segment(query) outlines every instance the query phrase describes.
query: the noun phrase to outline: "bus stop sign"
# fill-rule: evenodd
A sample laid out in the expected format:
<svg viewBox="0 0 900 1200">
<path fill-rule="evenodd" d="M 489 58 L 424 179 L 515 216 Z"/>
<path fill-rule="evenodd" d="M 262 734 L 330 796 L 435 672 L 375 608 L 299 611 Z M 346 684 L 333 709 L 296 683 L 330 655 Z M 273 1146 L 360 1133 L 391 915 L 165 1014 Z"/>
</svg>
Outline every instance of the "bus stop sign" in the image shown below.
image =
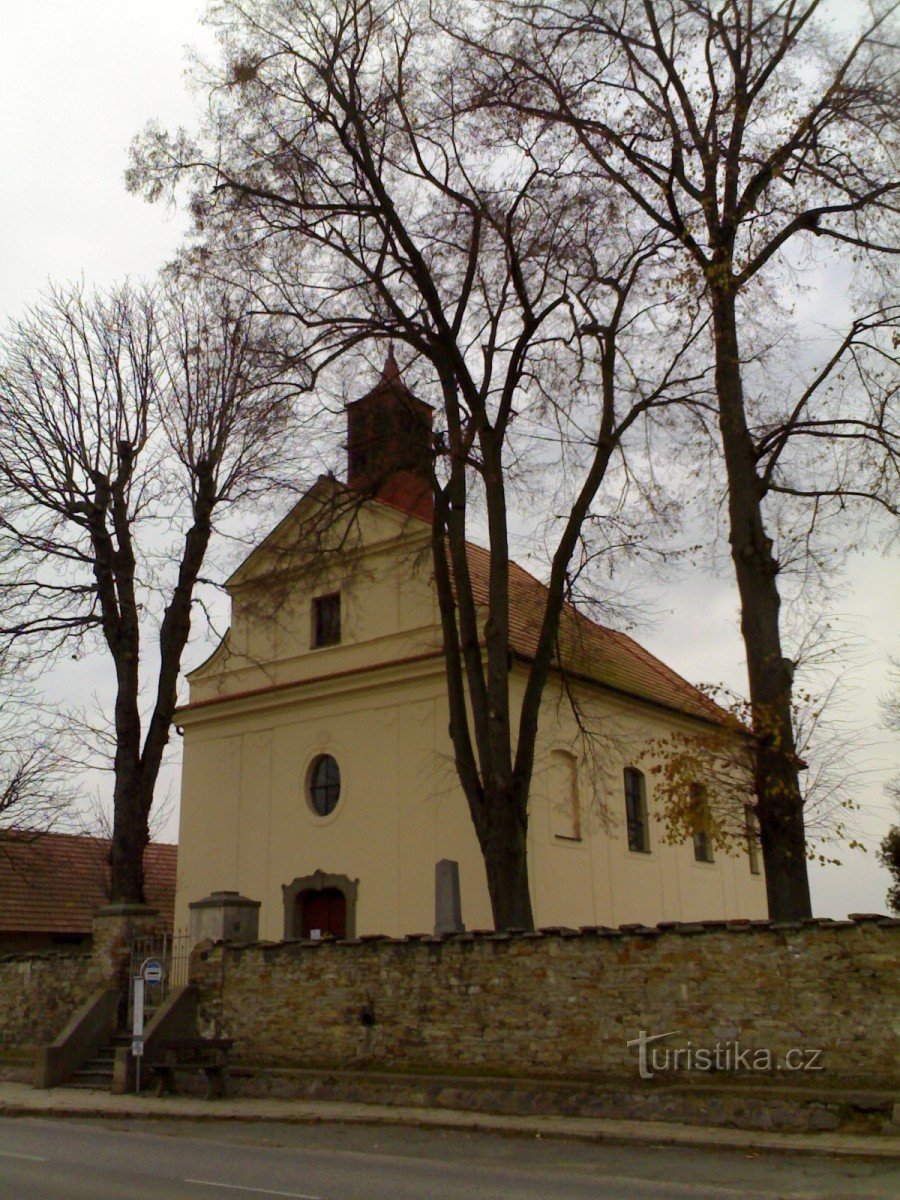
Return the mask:
<svg viewBox="0 0 900 1200">
<path fill-rule="evenodd" d="M 155 985 L 163 982 L 166 974 L 164 965 L 159 959 L 153 958 L 149 958 L 144 961 L 141 967 L 140 975 L 146 985 Z"/>
</svg>

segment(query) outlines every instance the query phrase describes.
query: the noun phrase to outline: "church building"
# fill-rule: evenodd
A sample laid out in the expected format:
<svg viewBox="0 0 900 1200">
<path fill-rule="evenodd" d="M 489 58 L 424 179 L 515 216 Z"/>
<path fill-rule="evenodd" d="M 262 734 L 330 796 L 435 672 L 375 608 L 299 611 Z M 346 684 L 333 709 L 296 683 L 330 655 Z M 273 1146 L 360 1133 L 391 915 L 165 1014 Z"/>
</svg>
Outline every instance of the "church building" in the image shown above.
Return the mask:
<svg viewBox="0 0 900 1200">
<path fill-rule="evenodd" d="M 259 934 L 263 939 L 422 933 L 454 927 L 490 929 L 492 921 L 483 861 L 454 764 L 430 541 L 430 491 L 420 468 L 431 451 L 431 409 L 406 388 L 392 355 L 373 390 L 348 406 L 348 482 L 322 476 L 226 582 L 233 610 L 230 629 L 212 656 L 189 675 L 190 699 L 175 716 L 184 737 L 176 928 L 188 926 L 189 905 L 217 891 L 235 891 L 261 903 Z M 542 705 L 529 810 L 528 847 L 533 910 L 538 927 L 600 925 L 726 918 L 765 918 L 766 902 L 760 855 L 751 837 L 743 853 L 721 854 L 702 827 L 681 845 L 665 843 L 653 773 L 659 739 L 721 729 L 724 715 L 714 703 L 626 635 L 604 627 L 566 607 L 560 629 L 560 661 L 551 673 Z M 521 699 L 544 602 L 544 586 L 524 569 L 511 565 L 511 697 Z M 467 553 L 477 598 L 487 605 L 488 552 L 472 542 Z"/>
</svg>

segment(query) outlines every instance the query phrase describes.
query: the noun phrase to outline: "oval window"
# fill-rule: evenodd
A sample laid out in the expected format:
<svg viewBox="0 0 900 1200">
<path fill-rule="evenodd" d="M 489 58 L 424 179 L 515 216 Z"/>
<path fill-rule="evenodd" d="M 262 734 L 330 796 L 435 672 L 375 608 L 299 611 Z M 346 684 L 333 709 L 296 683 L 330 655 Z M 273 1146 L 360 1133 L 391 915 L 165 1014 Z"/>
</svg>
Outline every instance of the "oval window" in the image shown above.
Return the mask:
<svg viewBox="0 0 900 1200">
<path fill-rule="evenodd" d="M 334 757 L 324 753 L 313 760 L 308 774 L 307 791 L 308 802 L 314 813 L 324 817 L 333 812 L 339 800 L 341 783 L 339 767 Z"/>
</svg>

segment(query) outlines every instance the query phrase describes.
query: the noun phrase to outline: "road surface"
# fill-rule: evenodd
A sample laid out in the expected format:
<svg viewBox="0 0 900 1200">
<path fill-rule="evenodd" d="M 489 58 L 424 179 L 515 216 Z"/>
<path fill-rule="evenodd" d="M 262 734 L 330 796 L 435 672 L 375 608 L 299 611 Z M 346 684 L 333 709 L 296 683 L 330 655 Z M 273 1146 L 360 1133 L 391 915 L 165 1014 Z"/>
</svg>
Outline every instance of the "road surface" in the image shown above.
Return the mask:
<svg viewBox="0 0 900 1200">
<path fill-rule="evenodd" d="M 900 1167 L 887 1163 L 741 1152 L 603 1145 L 388 1127 L 221 1122 L 74 1120 L 0 1118 L 0 1195 L 6 1200 L 265 1200 L 266 1196 L 310 1200 L 596 1200 L 799 1200 L 892 1200 L 900 1194 Z"/>
</svg>

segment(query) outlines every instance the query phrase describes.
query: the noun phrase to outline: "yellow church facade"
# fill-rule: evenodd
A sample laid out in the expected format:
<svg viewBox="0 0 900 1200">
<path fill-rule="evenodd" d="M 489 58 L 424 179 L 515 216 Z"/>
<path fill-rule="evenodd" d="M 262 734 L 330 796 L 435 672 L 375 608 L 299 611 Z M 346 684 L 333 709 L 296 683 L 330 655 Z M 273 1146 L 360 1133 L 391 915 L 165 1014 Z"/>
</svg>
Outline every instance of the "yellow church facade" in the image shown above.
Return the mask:
<svg viewBox="0 0 900 1200">
<path fill-rule="evenodd" d="M 184 740 L 176 927 L 186 926 L 190 904 L 216 891 L 233 890 L 260 902 L 261 939 L 431 932 L 436 927 L 436 878 L 450 863 L 466 928 L 491 928 L 491 912 L 482 857 L 454 766 L 427 517 L 392 499 L 365 499 L 329 477 L 320 481 L 228 581 L 232 627 L 213 656 L 190 675 L 190 702 L 175 716 Z M 712 729 L 722 717 L 711 702 L 634 642 L 566 610 L 561 637 L 572 670 L 552 672 L 541 710 L 528 824 L 529 877 L 536 925 L 547 927 L 766 917 L 765 885 L 758 853 L 723 854 L 702 835 L 676 845 L 664 844 L 654 766 L 658 739 Z M 542 588 L 538 581 L 515 566 L 511 571 L 511 693 L 521 699 Z M 469 556 L 476 592 L 486 581 L 487 554 L 473 544 Z"/>
</svg>

